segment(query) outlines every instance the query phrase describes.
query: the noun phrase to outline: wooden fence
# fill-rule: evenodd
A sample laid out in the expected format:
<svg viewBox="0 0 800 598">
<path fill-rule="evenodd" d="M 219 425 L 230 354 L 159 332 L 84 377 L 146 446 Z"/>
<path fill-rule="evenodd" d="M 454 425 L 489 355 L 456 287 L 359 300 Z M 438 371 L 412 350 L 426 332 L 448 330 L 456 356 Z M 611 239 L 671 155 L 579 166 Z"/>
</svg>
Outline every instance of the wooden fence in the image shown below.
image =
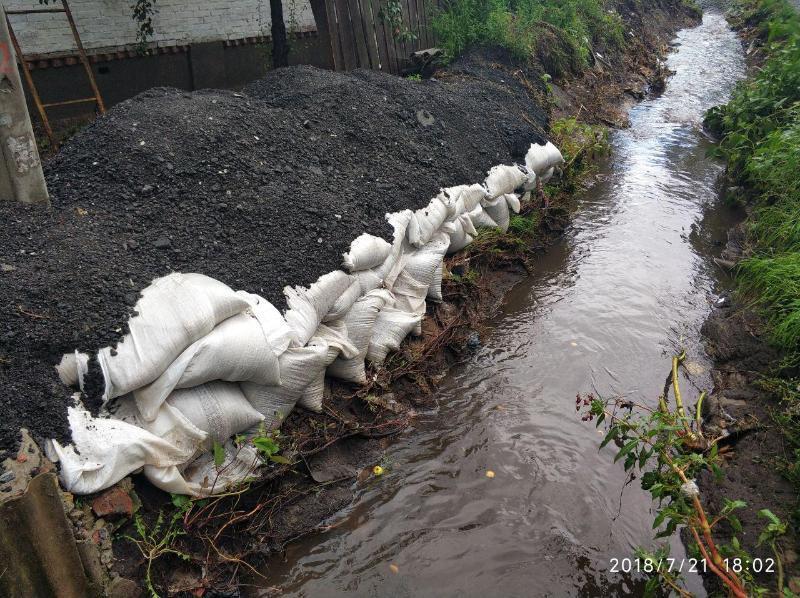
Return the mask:
<svg viewBox="0 0 800 598">
<path fill-rule="evenodd" d="M 410 64 L 410 55 L 415 51 L 434 47 L 436 42 L 431 23 L 432 18 L 447 0 L 311 0 L 319 30 L 325 28 L 331 51 L 331 66 L 336 70 L 349 70 L 357 68 L 367 68 L 399 74 Z"/>
</svg>

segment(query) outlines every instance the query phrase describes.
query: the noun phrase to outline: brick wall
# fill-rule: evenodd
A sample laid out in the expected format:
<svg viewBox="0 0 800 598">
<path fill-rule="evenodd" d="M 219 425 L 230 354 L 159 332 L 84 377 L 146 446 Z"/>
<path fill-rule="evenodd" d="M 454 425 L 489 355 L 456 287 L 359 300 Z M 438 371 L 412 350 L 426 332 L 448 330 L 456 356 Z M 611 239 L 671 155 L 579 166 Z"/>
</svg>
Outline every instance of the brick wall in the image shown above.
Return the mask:
<svg viewBox="0 0 800 598">
<path fill-rule="evenodd" d="M 156 13 L 153 22 L 155 32 L 152 38 L 153 45 L 168 46 L 220 40 L 229 40 L 268 35 L 271 25 L 269 0 L 155 0 Z M 70 0 L 70 4 L 84 47 L 89 51 L 111 50 L 133 46 L 136 42 L 136 26 L 131 16 L 131 0 Z M 74 43 L 64 14 L 10 15 L 11 21 L 25 55 L 45 55 L 72 54 Z M 309 0 L 283 0 L 285 21 L 292 30 L 306 31 L 316 29 Z M 10 0 L 6 5 L 6 9 L 21 9 L 42 7 L 37 0 Z"/>
</svg>

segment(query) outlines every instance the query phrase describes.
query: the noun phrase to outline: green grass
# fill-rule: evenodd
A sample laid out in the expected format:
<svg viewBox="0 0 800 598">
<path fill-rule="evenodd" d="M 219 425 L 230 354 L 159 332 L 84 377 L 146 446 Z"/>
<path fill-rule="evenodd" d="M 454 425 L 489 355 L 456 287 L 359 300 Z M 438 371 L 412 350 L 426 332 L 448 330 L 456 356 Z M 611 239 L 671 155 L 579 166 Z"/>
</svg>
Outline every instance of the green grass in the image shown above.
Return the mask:
<svg viewBox="0 0 800 598">
<path fill-rule="evenodd" d="M 568 71 L 577 72 L 587 64 L 592 48 L 598 48 L 605 52 L 624 47 L 624 32 L 622 20 L 603 0 L 453 0 L 446 9 L 434 18 L 434 27 L 442 46 L 450 57 L 455 57 L 475 46 L 499 46 L 507 49 L 516 57 L 523 60 L 539 57 L 550 74 L 559 75 Z"/>
</svg>

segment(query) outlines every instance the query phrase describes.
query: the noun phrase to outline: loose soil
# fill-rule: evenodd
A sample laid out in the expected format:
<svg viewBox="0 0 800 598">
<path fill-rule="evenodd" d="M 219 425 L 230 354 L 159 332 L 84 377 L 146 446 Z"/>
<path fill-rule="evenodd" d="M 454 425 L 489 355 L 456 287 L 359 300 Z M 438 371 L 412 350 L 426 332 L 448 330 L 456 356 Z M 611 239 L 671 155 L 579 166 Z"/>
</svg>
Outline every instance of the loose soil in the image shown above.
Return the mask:
<svg viewBox="0 0 800 598">
<path fill-rule="evenodd" d="M 70 439 L 65 419 L 69 393 L 60 387 L 52 368 L 66 351 L 91 351 L 119 342 L 138 292 L 154 278 L 175 271 L 201 272 L 236 288 L 258 293 L 283 310 L 285 285 L 307 285 L 338 267 L 351 241 L 363 232 L 390 237 L 385 213 L 424 206 L 443 186 L 481 181 L 491 165 L 521 161 L 530 143 L 543 140 L 548 114 L 534 99 L 524 69 L 505 70 L 502 77 L 489 59 L 477 54 L 454 64 L 445 81 L 416 82 L 372 71 L 337 73 L 304 66 L 275 70 L 243 92 L 153 89 L 118 105 L 74 137 L 44 166 L 53 208 L 0 203 L 0 277 L 0 384 L 5 415 L 0 422 L 0 449 L 14 449 L 23 425 L 37 438 Z M 88 404 L 96 409 L 102 384 L 94 384 Z M 433 119 L 417 118 L 425 110 Z"/>
<path fill-rule="evenodd" d="M 757 511 L 767 507 L 784 522 L 791 522 L 799 499 L 792 485 L 780 472 L 791 451 L 774 420 L 774 414 L 780 412 L 781 406 L 774 395 L 764 390 L 759 381 L 770 374 L 780 359 L 779 353 L 770 345 L 763 320 L 748 305 L 735 301 L 729 305 L 713 310 L 702 329 L 707 351 L 714 364 L 712 374 L 714 389 L 706 402 L 705 425 L 713 435 L 728 435 L 722 444 L 732 448 L 726 459 L 723 476 L 719 479 L 707 472 L 699 481 L 705 503 L 710 513 L 720 512 L 725 500 L 744 500 L 749 507 L 737 512 L 743 530 L 735 534 L 747 552 L 763 561 L 774 556 L 767 545 L 758 546 L 758 539 L 767 522 Z M 800 575 L 800 564 L 796 555 L 800 540 L 791 526 L 788 535 L 782 539 L 786 580 Z M 729 241 L 721 257 L 736 263 L 742 258 L 744 228 L 741 224 L 729 232 Z M 776 573 L 755 575 L 760 585 L 772 589 L 776 581 Z M 729 525 L 716 528 L 716 537 L 728 543 L 735 532 Z M 705 580 L 711 590 L 720 590 L 715 579 L 710 576 Z"/>
</svg>

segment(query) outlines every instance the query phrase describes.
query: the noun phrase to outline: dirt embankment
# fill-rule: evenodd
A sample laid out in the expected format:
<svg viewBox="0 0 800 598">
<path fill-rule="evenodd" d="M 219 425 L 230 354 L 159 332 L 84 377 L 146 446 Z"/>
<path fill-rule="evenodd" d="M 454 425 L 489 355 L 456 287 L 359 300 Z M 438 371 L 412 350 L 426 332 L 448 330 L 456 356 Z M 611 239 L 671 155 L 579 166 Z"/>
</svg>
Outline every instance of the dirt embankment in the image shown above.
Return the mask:
<svg viewBox="0 0 800 598">
<path fill-rule="evenodd" d="M 708 429 L 727 437 L 723 442 L 733 449 L 726 456 L 724 475 L 718 479 L 709 474 L 698 480 L 710 514 L 719 512 L 726 500 L 744 500 L 748 506 L 737 513 L 743 530 L 736 532 L 727 525 L 717 528 L 716 534 L 726 543 L 735 534 L 746 551 L 763 562 L 775 556 L 766 544 L 759 546 L 759 536 L 768 522 L 757 514 L 760 509 L 769 509 L 784 522 L 791 523 L 799 500 L 795 489 L 782 472 L 791 452 L 774 418 L 782 410 L 776 395 L 765 388 L 763 380 L 772 374 L 781 356 L 770 344 L 764 322 L 750 305 L 734 300 L 714 309 L 702 328 L 708 354 L 714 363 L 712 374 L 714 388 L 706 403 L 705 414 Z M 800 574 L 798 555 L 800 540 L 790 524 L 788 534 L 781 540 L 786 582 Z M 745 226 L 741 225 L 730 231 L 728 244 L 723 254 L 723 259 L 735 262 L 742 258 Z M 756 579 L 762 587 L 775 588 L 776 572 L 757 574 Z M 707 583 L 715 584 L 717 580 L 709 579 Z"/>
</svg>

